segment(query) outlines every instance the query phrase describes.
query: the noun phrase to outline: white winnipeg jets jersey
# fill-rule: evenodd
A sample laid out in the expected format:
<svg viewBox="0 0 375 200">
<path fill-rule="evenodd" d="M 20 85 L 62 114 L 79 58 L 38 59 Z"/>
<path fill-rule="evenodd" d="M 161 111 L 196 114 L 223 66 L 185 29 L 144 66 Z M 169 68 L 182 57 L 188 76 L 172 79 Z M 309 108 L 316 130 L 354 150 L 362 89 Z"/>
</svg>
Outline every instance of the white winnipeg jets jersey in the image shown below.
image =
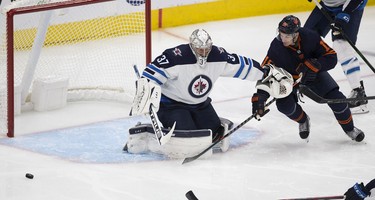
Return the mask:
<svg viewBox="0 0 375 200">
<path fill-rule="evenodd" d="M 336 7 L 341 6 L 345 4 L 347 1 L 348 3 L 351 1 L 345 0 L 322 0 L 326 6 L 332 7 Z"/>
<path fill-rule="evenodd" d="M 334 12 L 344 11 L 345 12 L 350 13 L 356 10 L 363 10 L 366 5 L 368 0 L 322 0 L 323 3 L 329 11 Z"/>
<path fill-rule="evenodd" d="M 175 101 L 190 104 L 198 104 L 204 102 L 208 97 L 213 87 L 213 85 L 220 76 L 237 78 L 255 81 L 261 79 L 263 75 L 263 72 L 258 62 L 250 58 L 234 54 L 228 54 L 224 48 L 213 46 L 207 60 L 205 67 L 201 67 L 197 64 L 197 60 L 190 47 L 187 43 L 179 46 L 165 50 L 165 51 L 146 67 L 141 75 L 161 86 L 161 90 L 163 95 Z M 246 91 L 248 88 L 244 88 Z"/>
</svg>

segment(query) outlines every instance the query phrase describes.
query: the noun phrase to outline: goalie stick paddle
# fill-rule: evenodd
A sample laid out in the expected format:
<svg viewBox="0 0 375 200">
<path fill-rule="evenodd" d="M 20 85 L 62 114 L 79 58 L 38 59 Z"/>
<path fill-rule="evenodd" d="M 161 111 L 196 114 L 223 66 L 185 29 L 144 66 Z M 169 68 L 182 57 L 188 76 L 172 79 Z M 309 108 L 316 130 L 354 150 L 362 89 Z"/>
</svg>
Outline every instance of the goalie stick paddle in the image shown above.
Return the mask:
<svg viewBox="0 0 375 200">
<path fill-rule="evenodd" d="M 185 158 L 182 163 L 183 164 L 190 162 L 191 162 L 197 159 L 205 153 L 212 148 L 221 141 L 225 138 L 232 134 L 244 125 L 249 121 L 254 118 L 256 114 L 254 114 L 252 115 L 238 125 L 229 131 L 227 134 L 223 136 L 218 140 L 214 142 L 208 147 L 205 149 L 200 153 L 194 156 Z M 273 98 L 272 100 L 265 105 L 265 107 L 267 107 L 275 101 L 276 101 L 276 98 Z M 269 111 L 269 109 L 267 109 L 264 115 L 268 113 Z"/>
<path fill-rule="evenodd" d="M 154 106 L 151 104 L 149 108 L 149 112 L 148 114 L 150 118 L 153 129 L 159 145 L 163 145 L 167 143 L 170 139 L 173 133 L 175 128 L 176 123 L 175 121 L 171 129 L 166 133 L 163 132 L 161 123 L 158 118 L 157 113 L 155 110 Z M 140 79 L 140 75 L 137 65 L 133 65 L 133 68 L 138 79 L 139 77 Z"/>
<path fill-rule="evenodd" d="M 150 106 L 149 115 L 152 123 L 151 123 L 158 141 L 159 145 L 163 145 L 167 143 L 170 139 L 173 133 L 175 128 L 176 123 L 175 121 L 171 129 L 165 134 L 162 130 L 162 126 L 157 116 L 157 114 L 152 104 Z"/>
<path fill-rule="evenodd" d="M 300 85 L 299 87 L 299 91 L 314 101 L 321 104 L 327 103 L 328 104 L 342 103 L 346 103 L 358 101 L 372 100 L 375 99 L 375 96 L 370 96 L 359 98 L 355 98 L 337 99 L 326 99 L 320 96 L 313 91 L 308 87 L 304 85 Z"/>
<path fill-rule="evenodd" d="M 188 200 L 199 200 L 192 191 L 191 189 L 190 191 L 188 191 L 185 195 Z"/>
</svg>

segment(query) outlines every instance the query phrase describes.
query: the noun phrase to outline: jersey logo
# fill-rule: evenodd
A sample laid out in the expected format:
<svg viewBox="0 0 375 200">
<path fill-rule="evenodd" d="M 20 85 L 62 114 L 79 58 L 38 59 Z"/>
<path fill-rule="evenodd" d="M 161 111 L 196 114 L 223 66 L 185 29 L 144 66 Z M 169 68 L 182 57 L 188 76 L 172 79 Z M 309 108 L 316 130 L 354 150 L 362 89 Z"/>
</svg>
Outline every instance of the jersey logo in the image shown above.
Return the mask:
<svg viewBox="0 0 375 200">
<path fill-rule="evenodd" d="M 219 49 L 220 54 L 224 53 L 224 49 L 221 47 L 217 48 Z"/>
<path fill-rule="evenodd" d="M 175 48 L 173 51 L 173 52 L 175 55 L 176 56 L 182 56 L 181 50 L 179 48 Z"/>
<path fill-rule="evenodd" d="M 204 75 L 199 75 L 195 77 L 189 85 L 189 88 L 188 88 L 190 95 L 196 98 L 199 98 L 205 96 L 211 90 L 212 86 L 212 82 L 209 77 L 208 77 Z"/>
</svg>

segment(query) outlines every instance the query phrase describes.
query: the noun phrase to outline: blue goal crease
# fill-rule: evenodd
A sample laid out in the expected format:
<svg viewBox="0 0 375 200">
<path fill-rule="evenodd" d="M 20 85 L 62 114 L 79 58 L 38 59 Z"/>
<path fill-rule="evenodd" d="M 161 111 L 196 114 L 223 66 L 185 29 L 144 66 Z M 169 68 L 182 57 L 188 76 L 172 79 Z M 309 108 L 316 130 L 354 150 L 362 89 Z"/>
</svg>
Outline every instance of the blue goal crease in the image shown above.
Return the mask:
<svg viewBox="0 0 375 200">
<path fill-rule="evenodd" d="M 0 144 L 14 147 L 64 159 L 75 162 L 88 163 L 131 163 L 149 161 L 156 161 L 167 160 L 168 158 L 162 155 L 154 153 L 136 154 L 130 154 L 123 151 L 122 149 L 127 140 L 127 132 L 129 128 L 134 126 L 137 122 L 150 123 L 145 117 L 132 117 L 128 118 L 120 119 L 110 121 L 102 122 L 81 126 L 44 132 L 41 133 L 25 135 L 13 138 L 4 138 L 0 139 Z M 231 135 L 230 148 L 235 148 L 240 147 L 249 143 L 260 133 L 254 129 L 240 129 Z"/>
</svg>

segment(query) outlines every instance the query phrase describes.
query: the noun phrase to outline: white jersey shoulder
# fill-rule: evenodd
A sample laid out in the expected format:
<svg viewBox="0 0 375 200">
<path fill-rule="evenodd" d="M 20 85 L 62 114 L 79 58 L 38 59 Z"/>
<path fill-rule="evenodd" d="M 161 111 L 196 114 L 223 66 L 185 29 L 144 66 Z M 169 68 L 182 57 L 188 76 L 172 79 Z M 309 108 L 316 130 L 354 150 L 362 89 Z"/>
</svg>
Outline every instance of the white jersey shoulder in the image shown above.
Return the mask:
<svg viewBox="0 0 375 200">
<path fill-rule="evenodd" d="M 325 5 L 331 7 L 337 7 L 341 6 L 345 4 L 347 4 L 351 1 L 349 0 L 322 0 Z"/>
<path fill-rule="evenodd" d="M 224 48 L 213 46 L 208 58 L 205 66 L 201 67 L 197 64 L 197 60 L 188 44 L 186 44 L 171 48 L 166 50 L 152 62 L 148 65 L 142 74 L 143 77 L 145 77 L 161 86 L 161 90 L 163 95 L 173 100 L 188 104 L 198 104 L 206 101 L 212 89 L 214 84 L 220 76 L 244 79 L 255 81 L 261 79 L 263 73 L 260 69 L 259 63 L 250 58 L 243 56 L 226 52 Z"/>
</svg>

